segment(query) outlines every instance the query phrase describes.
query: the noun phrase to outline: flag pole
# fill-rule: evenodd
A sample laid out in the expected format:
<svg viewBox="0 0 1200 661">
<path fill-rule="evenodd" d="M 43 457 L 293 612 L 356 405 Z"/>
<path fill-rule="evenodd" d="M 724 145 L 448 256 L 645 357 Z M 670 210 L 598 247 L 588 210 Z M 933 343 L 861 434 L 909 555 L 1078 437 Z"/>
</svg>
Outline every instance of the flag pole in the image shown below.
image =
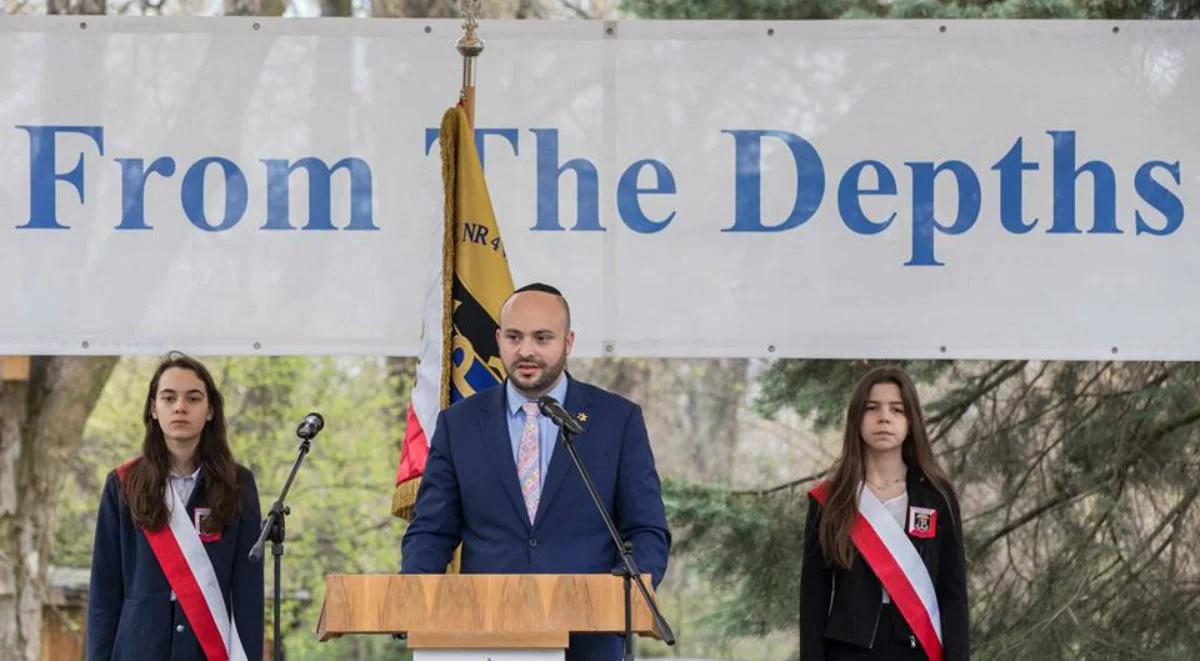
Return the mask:
<svg viewBox="0 0 1200 661">
<path fill-rule="evenodd" d="M 469 125 L 473 128 L 475 121 L 475 72 L 476 58 L 484 49 L 484 42 L 477 34 L 479 11 L 482 0 L 460 0 L 460 8 L 464 19 L 463 26 L 464 34 L 456 41 L 456 48 L 463 57 L 463 73 L 462 88 L 460 94 L 460 102 L 464 108 Z"/>
</svg>

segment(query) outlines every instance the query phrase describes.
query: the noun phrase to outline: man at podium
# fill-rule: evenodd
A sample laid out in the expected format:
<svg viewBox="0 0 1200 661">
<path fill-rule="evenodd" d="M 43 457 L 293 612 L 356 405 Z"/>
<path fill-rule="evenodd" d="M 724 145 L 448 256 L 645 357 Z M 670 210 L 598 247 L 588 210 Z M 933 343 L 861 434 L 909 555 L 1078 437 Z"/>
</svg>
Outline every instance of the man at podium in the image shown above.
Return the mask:
<svg viewBox="0 0 1200 661">
<path fill-rule="evenodd" d="M 632 543 L 637 566 L 658 585 L 666 569 L 671 538 L 666 521 L 659 480 L 640 407 L 620 396 L 572 378 L 564 371 L 574 340 L 568 303 L 556 288 L 537 282 L 518 289 L 502 306 L 497 337 L 500 355 L 508 376 L 504 384 L 458 401 L 439 414 L 412 519 L 401 543 L 403 573 L 443 573 L 461 541 L 463 573 L 609 573 L 621 564 L 616 548 L 565 448 L 559 448 L 558 426 L 539 410 L 538 400 L 546 394 L 562 404 L 584 430 L 573 441 L 623 539 Z M 572 635 L 565 658 L 577 661 L 615 661 L 621 658 L 621 637 L 613 635 Z"/>
</svg>

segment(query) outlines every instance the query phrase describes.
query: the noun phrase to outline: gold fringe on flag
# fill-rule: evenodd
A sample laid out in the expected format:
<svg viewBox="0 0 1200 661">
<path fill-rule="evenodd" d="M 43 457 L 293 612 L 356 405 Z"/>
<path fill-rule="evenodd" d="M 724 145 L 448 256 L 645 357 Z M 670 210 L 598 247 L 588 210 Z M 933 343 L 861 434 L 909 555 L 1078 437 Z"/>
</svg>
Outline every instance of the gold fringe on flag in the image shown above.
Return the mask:
<svg viewBox="0 0 1200 661">
<path fill-rule="evenodd" d="M 411 521 L 417 494 L 422 479 L 418 477 L 398 484 L 395 488 L 393 494 L 391 510 L 393 515 L 407 521 Z"/>
<path fill-rule="evenodd" d="M 452 106 L 444 114 L 439 133 L 439 147 L 441 151 L 444 201 L 443 230 L 442 298 L 443 302 L 440 401 L 440 407 L 444 409 L 450 404 L 450 387 L 451 371 L 450 358 L 453 345 L 452 311 L 453 305 L 452 294 L 455 264 L 455 241 L 457 230 L 457 190 L 458 136 L 457 123 L 463 119 L 457 106 Z"/>
</svg>

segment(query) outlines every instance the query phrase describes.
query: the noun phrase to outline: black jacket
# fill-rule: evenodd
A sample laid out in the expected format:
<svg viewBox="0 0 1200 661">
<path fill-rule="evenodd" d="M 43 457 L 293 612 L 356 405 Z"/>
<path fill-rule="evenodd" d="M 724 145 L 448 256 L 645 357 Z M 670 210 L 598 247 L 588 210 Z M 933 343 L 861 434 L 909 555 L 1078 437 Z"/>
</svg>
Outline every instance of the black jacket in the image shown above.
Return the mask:
<svg viewBox="0 0 1200 661">
<path fill-rule="evenodd" d="M 897 640 L 907 641 L 911 633 L 901 617 L 892 631 L 877 631 L 882 601 L 882 587 L 877 577 L 857 552 L 850 570 L 833 568 L 826 561 L 818 541 L 821 507 L 811 495 L 805 530 L 804 555 L 801 576 L 800 638 L 801 661 L 826 661 L 826 639 L 835 640 L 866 648 L 881 636 L 895 636 Z M 936 508 L 938 512 L 934 539 L 909 537 L 922 558 L 934 583 L 940 611 L 945 661 L 967 661 L 969 657 L 969 623 L 964 553 L 959 506 L 952 491 L 949 504 L 920 471 L 910 468 L 906 482 L 909 506 Z"/>
</svg>

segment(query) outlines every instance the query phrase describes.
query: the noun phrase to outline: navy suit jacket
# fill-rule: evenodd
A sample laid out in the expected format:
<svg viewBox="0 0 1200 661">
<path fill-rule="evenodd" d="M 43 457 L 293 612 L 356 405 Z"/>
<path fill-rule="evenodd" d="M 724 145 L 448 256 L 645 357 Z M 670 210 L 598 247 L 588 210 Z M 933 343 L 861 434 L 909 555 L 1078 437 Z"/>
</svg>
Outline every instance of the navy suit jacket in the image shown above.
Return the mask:
<svg viewBox="0 0 1200 661">
<path fill-rule="evenodd" d="M 559 443 L 553 451 L 533 525 L 529 521 L 518 481 L 507 420 L 506 388 L 500 385 L 459 401 L 440 413 L 411 520 L 402 543 L 403 573 L 443 573 L 457 544 L 463 543 L 462 573 L 609 573 L 621 563 L 610 536 L 568 454 Z M 570 378 L 564 408 L 583 419 L 584 432 L 573 441 L 623 539 L 633 542 L 637 567 L 658 585 L 667 567 L 670 540 L 657 472 L 640 408 L 622 397 Z M 621 658 L 619 636 L 572 636 L 568 659 L 610 661 Z"/>
<path fill-rule="evenodd" d="M 94 542 L 86 630 L 86 660 L 91 661 L 143 661 L 149 659 L 179 661 L 205 661 L 205 656 L 178 602 L 170 600 L 171 588 L 144 534 L 133 522 L 115 470 L 107 477 L 100 506 Z M 219 540 L 204 543 L 228 607 L 232 602 L 232 613 L 249 661 L 261 661 L 263 650 L 264 594 L 263 563 L 249 561 L 248 552 L 256 540 L 260 526 L 260 508 L 254 476 L 247 468 L 237 467 L 242 501 L 239 517 L 224 527 Z M 188 517 L 193 518 L 195 508 L 205 506 L 203 470 L 187 503 Z"/>
</svg>

